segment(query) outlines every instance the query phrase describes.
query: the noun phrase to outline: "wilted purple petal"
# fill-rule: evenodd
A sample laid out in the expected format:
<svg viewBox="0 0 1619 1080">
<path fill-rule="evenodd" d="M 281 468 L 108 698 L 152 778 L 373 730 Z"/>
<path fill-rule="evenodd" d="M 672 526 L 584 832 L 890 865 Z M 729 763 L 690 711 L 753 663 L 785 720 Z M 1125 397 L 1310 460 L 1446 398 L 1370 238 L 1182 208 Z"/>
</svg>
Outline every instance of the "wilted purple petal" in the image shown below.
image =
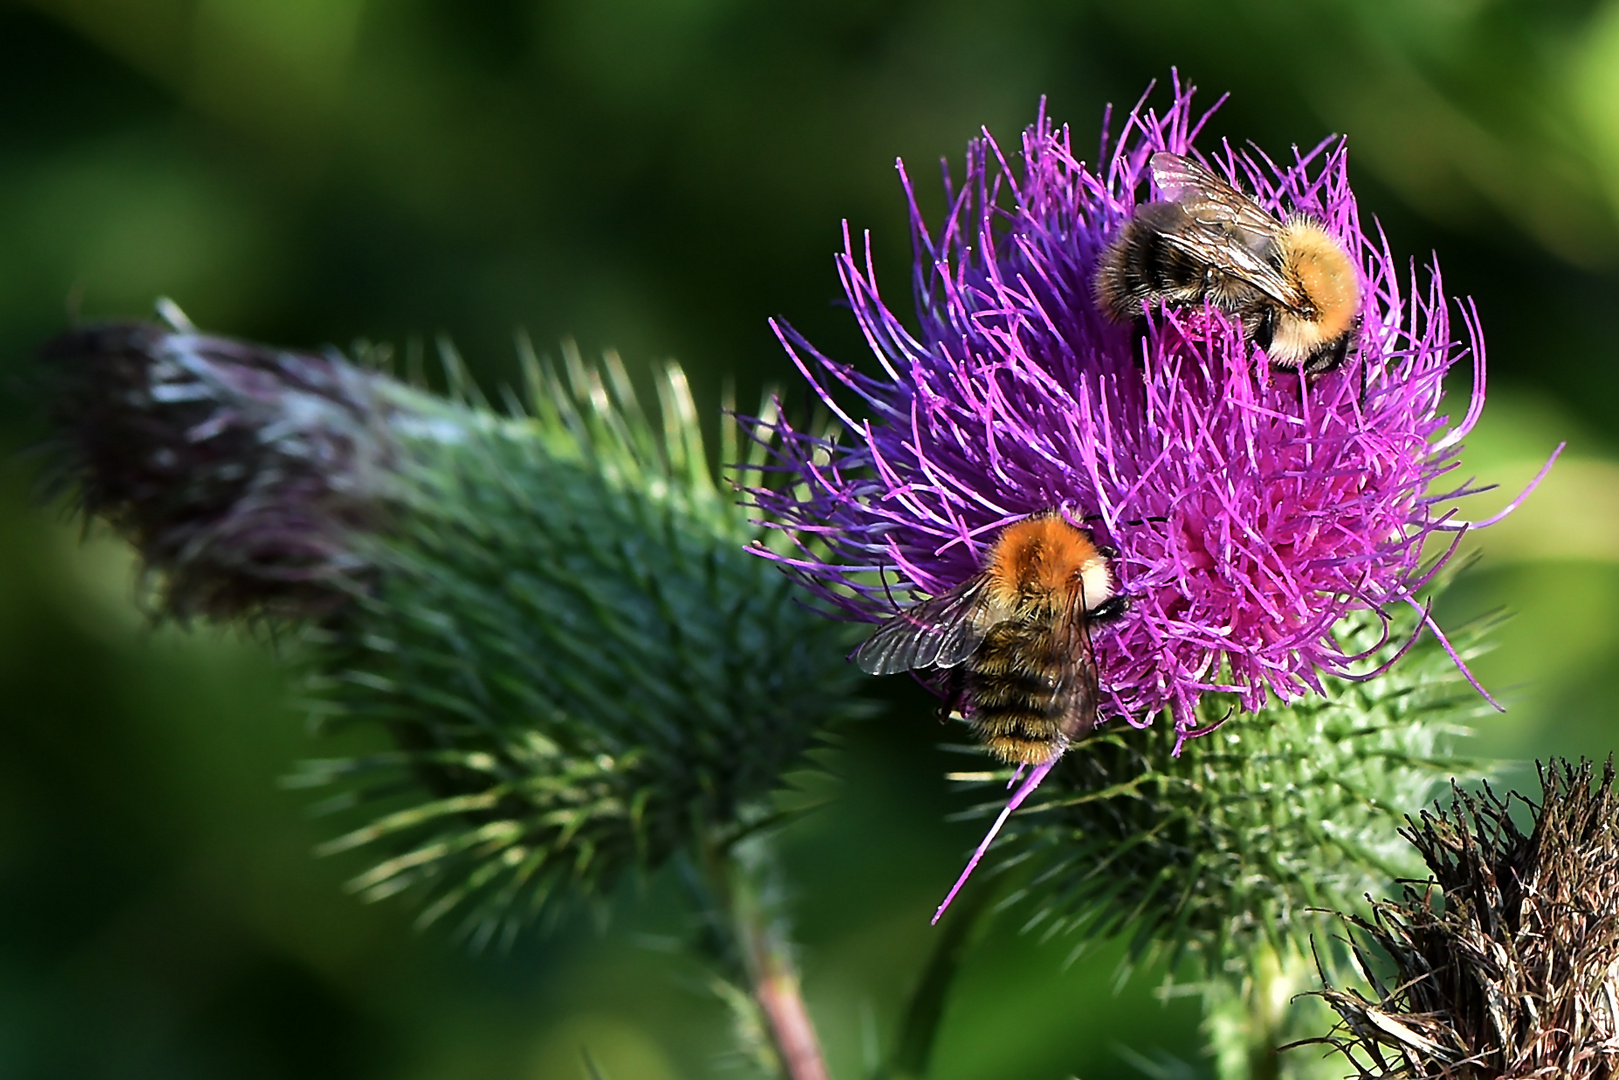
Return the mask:
<svg viewBox="0 0 1619 1080">
<path fill-rule="evenodd" d="M 370 569 L 355 547 L 354 532 L 380 523 L 389 473 L 398 466 L 399 445 L 386 426 L 394 408 L 384 400 L 379 377 L 335 355 L 282 350 L 194 331 L 188 324 L 113 323 L 80 328 L 51 342 L 41 353 L 57 386 L 52 402 L 60 485 L 74 491 L 85 513 L 109 520 L 139 548 L 147 571 L 161 579 L 161 605 L 172 615 L 316 614 L 344 601 Z"/>
</svg>

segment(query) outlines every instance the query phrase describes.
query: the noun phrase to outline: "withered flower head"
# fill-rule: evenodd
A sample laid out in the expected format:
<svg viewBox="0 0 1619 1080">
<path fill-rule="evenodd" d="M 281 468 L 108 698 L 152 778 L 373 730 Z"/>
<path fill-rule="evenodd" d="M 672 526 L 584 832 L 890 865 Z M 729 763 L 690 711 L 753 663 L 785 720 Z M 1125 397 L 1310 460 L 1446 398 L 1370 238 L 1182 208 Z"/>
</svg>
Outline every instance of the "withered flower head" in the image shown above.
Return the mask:
<svg viewBox="0 0 1619 1080">
<path fill-rule="evenodd" d="M 1361 1077 L 1408 1076 L 1416 1078 L 1604 1080 L 1619 1073 L 1619 807 L 1613 792 L 1615 773 L 1611 758 L 1595 787 L 1591 763 L 1553 762 L 1541 770 L 1542 800 L 1538 807 L 1520 795 L 1474 797 L 1457 789 L 1448 813 L 1439 808 L 1405 833 L 1429 865 L 1433 883 L 1407 886 L 1402 900 L 1376 903 L 1372 918 L 1346 917 L 1356 931 L 1355 954 L 1372 979 L 1376 1000 L 1330 987 L 1323 995 L 1344 1021 L 1328 1040 L 1346 1055 Z M 1510 817 L 1514 797 L 1533 813 L 1534 827 L 1527 836 Z M 1373 960 L 1373 947 L 1388 958 Z"/>
<path fill-rule="evenodd" d="M 134 321 L 86 326 L 59 337 L 41 350 L 49 379 L 56 483 L 73 494 L 85 516 L 103 518 L 137 547 L 161 611 L 172 616 L 312 615 L 339 605 L 370 570 L 352 534 L 378 525 L 400 446 L 391 425 L 386 381 L 334 353 L 287 350 L 198 332 L 169 304 L 170 326 Z"/>
</svg>

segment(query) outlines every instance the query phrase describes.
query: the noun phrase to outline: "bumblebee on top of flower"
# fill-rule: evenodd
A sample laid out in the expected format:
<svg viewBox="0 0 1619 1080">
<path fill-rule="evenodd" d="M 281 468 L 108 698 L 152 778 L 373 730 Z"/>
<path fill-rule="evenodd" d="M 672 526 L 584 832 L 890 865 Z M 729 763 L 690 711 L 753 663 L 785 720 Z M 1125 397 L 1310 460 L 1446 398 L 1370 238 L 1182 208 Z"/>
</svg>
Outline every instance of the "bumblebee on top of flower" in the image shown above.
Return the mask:
<svg viewBox="0 0 1619 1080">
<path fill-rule="evenodd" d="M 1075 155 L 1071 133 L 1042 114 L 1022 135 L 1020 155 L 1003 151 L 988 133 L 971 145 L 945 221 L 931 228 L 911 198 L 918 280 L 915 330 L 887 306 L 847 227 L 839 274 L 883 374 L 873 377 L 825 356 L 786 323 L 775 324 L 785 348 L 837 420 L 831 436 L 774 421 L 778 468 L 802 482 L 753 492 L 772 524 L 799 542 L 782 560 L 791 574 L 844 615 L 880 625 L 855 658 L 871 673 L 919 670 L 996 756 L 1028 773 L 1007 808 L 1016 808 L 1071 744 L 1108 719 L 1144 728 L 1168 713 L 1180 744 L 1219 725 L 1198 706 L 1208 692 L 1233 695 L 1244 712 L 1320 690 L 1322 676 L 1369 677 L 1388 651 L 1348 649 L 1333 630 L 1346 614 L 1369 610 L 1389 628 L 1391 609 L 1407 605 L 1445 643 L 1418 595 L 1449 555 L 1424 559 L 1426 540 L 1458 533 L 1451 504 L 1465 489 L 1443 483 L 1483 405 L 1483 343 L 1470 308 L 1455 323 L 1436 268 L 1407 288 L 1392 252 L 1361 229 L 1343 142 L 1333 139 L 1282 162 L 1230 150 L 1202 157 L 1193 145 L 1207 120 L 1178 81 L 1164 113 L 1138 103 L 1114 141 L 1105 132 L 1096 170 Z M 1458 423 L 1439 412 L 1446 372 L 1465 359 L 1474 366 L 1473 397 Z"/>
</svg>

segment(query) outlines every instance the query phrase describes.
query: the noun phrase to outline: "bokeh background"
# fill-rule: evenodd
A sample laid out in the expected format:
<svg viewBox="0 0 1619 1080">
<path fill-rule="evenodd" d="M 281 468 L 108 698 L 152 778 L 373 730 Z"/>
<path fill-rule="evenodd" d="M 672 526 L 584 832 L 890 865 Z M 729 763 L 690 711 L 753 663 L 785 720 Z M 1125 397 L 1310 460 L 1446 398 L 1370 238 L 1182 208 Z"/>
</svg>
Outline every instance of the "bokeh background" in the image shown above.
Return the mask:
<svg viewBox="0 0 1619 1080">
<path fill-rule="evenodd" d="M 1582 0 L 1001 0 L 551 0 L 0 0 L 0 609 L 0 1077 L 465 1080 L 580 1077 L 586 1044 L 615 1080 L 744 1075 L 703 977 L 668 948 L 682 928 L 678 890 L 661 877 L 625 891 L 606 930 L 584 918 L 502 956 L 468 957 L 391 906 L 363 907 L 340 891 L 350 865 L 309 855 L 322 834 L 278 780 L 297 758 L 333 750 L 310 743 L 272 642 L 146 624 L 128 551 L 33 498 L 31 350 L 74 318 L 140 315 L 165 294 L 207 328 L 291 345 L 452 338 L 487 385 L 514 378 L 513 331 L 620 351 L 633 366 L 678 357 L 712 409 L 729 377 L 745 402 L 767 383 L 793 381 L 764 319 L 783 313 L 835 356 L 863 355 L 830 261 L 843 219 L 874 234 L 878 271 L 892 293 L 908 289 L 909 243 L 894 158 L 926 181 L 983 126 L 1011 139 L 1040 101 L 1093 146 L 1105 103 L 1126 107 L 1174 65 L 1210 94 L 1233 94 L 1211 130 L 1276 151 L 1346 132 L 1361 206 L 1381 220 L 1398 254 L 1439 252 L 1452 293 L 1476 296 L 1490 343 L 1490 404 L 1468 468 L 1516 490 L 1562 439 L 1569 453 L 1523 511 L 1473 545 L 1482 557 L 1439 612 L 1452 624 L 1503 603 L 1518 613 L 1479 672 L 1513 707 L 1481 725 L 1470 751 L 1522 760 L 1619 747 L 1612 694 L 1619 636 L 1619 3 Z M 809 998 L 839 1077 L 859 1077 L 885 1044 L 930 940 L 926 917 L 981 825 L 941 821 L 953 807 L 929 705 L 901 686 L 885 689 L 891 708 L 829 756 L 834 800 L 787 837 Z M 1065 968 L 1070 943 L 1042 946 L 1007 921 L 984 934 L 952 998 L 933 1074 L 940 1080 L 1201 1075 L 1194 1002 L 1155 997 L 1162 970 L 1114 987 L 1117 950 L 1104 944 Z"/>
</svg>

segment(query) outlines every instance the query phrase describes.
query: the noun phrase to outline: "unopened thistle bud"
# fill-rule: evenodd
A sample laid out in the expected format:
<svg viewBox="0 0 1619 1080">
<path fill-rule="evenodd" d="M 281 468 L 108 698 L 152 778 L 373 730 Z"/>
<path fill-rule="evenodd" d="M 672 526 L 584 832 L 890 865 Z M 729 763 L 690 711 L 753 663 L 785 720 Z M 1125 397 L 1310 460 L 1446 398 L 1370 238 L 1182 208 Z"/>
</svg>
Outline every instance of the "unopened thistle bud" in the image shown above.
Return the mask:
<svg viewBox="0 0 1619 1080">
<path fill-rule="evenodd" d="M 1077 943 L 1121 932 L 1133 941 L 1133 955 L 1167 950 L 1171 966 L 1183 950 L 1195 955 L 1207 976 L 1239 975 L 1253 954 L 1267 950 L 1285 956 L 1309 956 L 1312 935 L 1325 925 L 1314 909 L 1363 910 L 1362 897 L 1420 869 L 1396 831 L 1402 816 L 1424 805 L 1433 788 L 1467 766 L 1448 755 L 1449 745 L 1484 705 L 1439 643 L 1426 638 L 1380 678 L 1364 682 L 1324 677 L 1321 692 L 1229 722 L 1190 753 L 1176 756 L 1170 733 L 1108 732 L 1063 758 L 1033 804 L 1009 824 L 1008 853 L 1023 869 L 1030 925 Z M 1374 648 L 1386 630 L 1375 617 L 1349 616 L 1339 630 L 1341 648 Z M 1457 641 L 1467 655 L 1475 652 L 1485 626 L 1466 628 Z M 1410 634 L 1415 613 L 1395 619 L 1394 633 Z"/>
<path fill-rule="evenodd" d="M 771 794 L 831 721 L 852 711 L 844 629 L 805 610 L 775 568 L 744 552 L 759 532 L 712 477 L 691 395 L 673 364 L 658 376 L 661 423 L 649 422 L 616 359 L 596 368 L 570 353 L 565 380 L 529 357 L 529 410 L 500 416 L 474 400 L 445 400 L 329 353 L 278 350 L 172 327 L 126 323 L 75 332 L 46 350 L 66 378 L 54 405 L 62 460 L 84 508 L 118 525 L 138 546 L 169 611 L 220 616 L 261 613 L 303 618 L 310 696 L 325 726 L 377 724 L 392 737 L 392 751 L 306 764 L 291 783 L 338 789 L 323 805 L 352 824 L 327 850 L 368 849 L 381 860 L 352 884 L 365 897 L 418 893 L 426 923 L 456 911 L 479 943 L 562 901 L 602 898 L 626 872 L 655 867 L 676 851 L 722 847 L 771 816 Z"/>
</svg>

